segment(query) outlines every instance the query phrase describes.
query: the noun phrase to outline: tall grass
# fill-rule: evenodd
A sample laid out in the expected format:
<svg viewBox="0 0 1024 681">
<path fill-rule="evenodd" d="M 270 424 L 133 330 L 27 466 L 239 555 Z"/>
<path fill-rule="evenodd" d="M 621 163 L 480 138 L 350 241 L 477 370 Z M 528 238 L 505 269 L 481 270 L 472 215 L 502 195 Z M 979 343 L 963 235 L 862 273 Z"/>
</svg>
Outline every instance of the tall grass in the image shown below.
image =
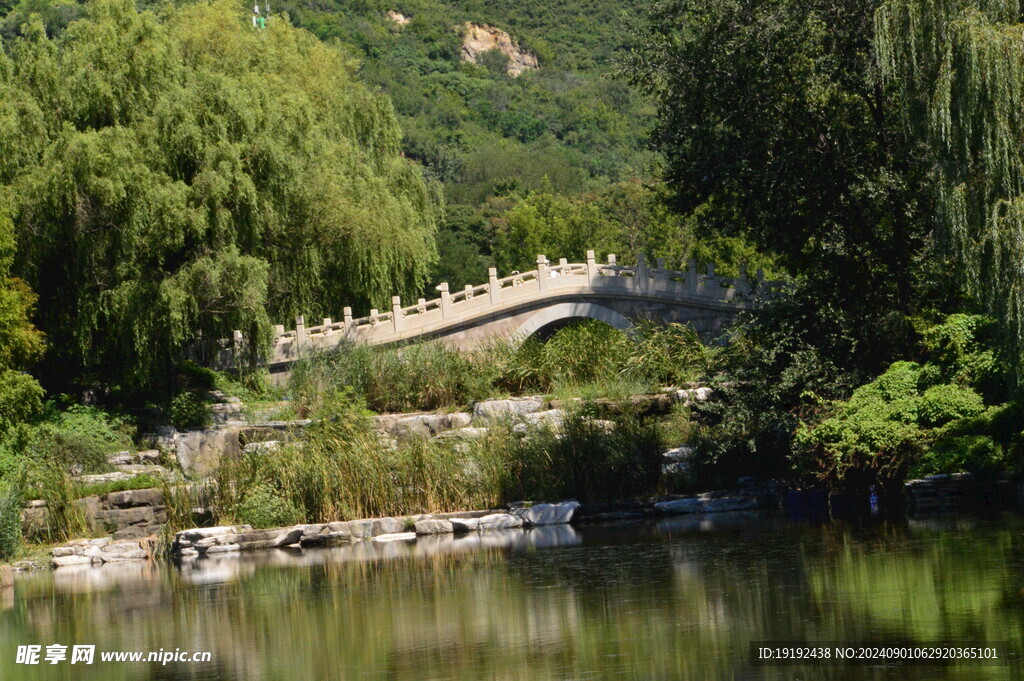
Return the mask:
<svg viewBox="0 0 1024 681">
<path fill-rule="evenodd" d="M 21 546 L 22 530 L 21 512 L 22 508 L 22 496 L 20 492 L 20 485 L 15 481 L 0 482 L 0 561 L 9 560 L 17 554 Z"/>
<path fill-rule="evenodd" d="M 273 454 L 247 453 L 238 460 L 226 462 L 219 472 L 215 509 L 220 522 L 243 522 L 263 526 L 486 508 L 518 499 L 548 500 L 568 498 L 590 500 L 652 493 L 658 484 L 661 443 L 656 426 L 632 416 L 623 417 L 615 424 L 597 421 L 582 412 L 569 415 L 559 428 L 533 426 L 525 434 L 514 432 L 512 422 L 495 425 L 478 441 L 412 439 L 397 445 L 382 439 L 369 418 L 348 400 L 337 403 L 295 441 Z"/>
<path fill-rule="evenodd" d="M 196 526 L 194 509 L 208 502 L 208 497 L 212 496 L 206 488 L 192 487 L 186 483 L 170 483 L 161 480 L 161 488 L 168 521 L 161 528 L 157 538 L 156 552 L 160 554 L 169 555 L 176 532 Z"/>
<path fill-rule="evenodd" d="M 468 356 L 444 344 L 427 342 L 396 347 L 378 347 L 363 345 L 351 345 L 334 354 L 297 363 L 291 372 L 290 385 L 296 407 L 300 414 L 315 413 L 340 389 L 350 388 L 360 395 L 370 409 L 379 412 L 399 412 L 460 406 L 488 395 L 490 388 L 488 375 L 480 373 L 479 368 Z"/>
<path fill-rule="evenodd" d="M 85 536 L 88 532 L 88 526 L 83 508 L 78 502 L 79 497 L 78 488 L 64 465 L 54 463 L 34 467 L 31 481 L 40 491 L 40 495 L 46 502 L 46 512 L 44 524 L 33 538 L 38 541 L 53 543 L 67 541 L 76 537 Z"/>
<path fill-rule="evenodd" d="M 328 357 L 313 358 L 297 364 L 291 373 L 290 388 L 297 411 L 304 416 L 316 412 L 341 389 L 352 389 L 372 410 L 382 412 L 465 407 L 477 400 L 507 394 L 552 393 L 562 397 L 620 397 L 697 379 L 708 366 L 710 352 L 689 326 L 677 324 L 664 325 L 642 322 L 627 333 L 595 321 L 586 321 L 560 330 L 545 342 L 535 339 L 494 339 L 474 351 L 462 353 L 444 344 L 433 342 L 394 347 L 350 346 Z"/>
<path fill-rule="evenodd" d="M 472 448 L 479 455 L 498 461 L 500 465 L 499 487 L 495 492 L 500 501 L 577 499 L 581 501 L 608 500 L 651 494 L 658 490 L 663 440 L 655 423 L 632 414 L 619 415 L 614 421 L 598 420 L 584 409 L 569 413 L 559 426 L 539 425 L 528 428 L 525 434 L 513 432 L 511 422 L 491 428 L 487 437 L 473 443 Z"/>
<path fill-rule="evenodd" d="M 493 504 L 495 499 L 457 448 L 417 438 L 395 449 L 377 433 L 375 425 L 358 406 L 343 398 L 326 408 L 300 438 L 272 454 L 252 452 L 233 462 L 226 462 L 218 474 L 217 514 L 222 518 L 264 525 L 284 519 L 320 521 L 450 510 Z"/>
</svg>

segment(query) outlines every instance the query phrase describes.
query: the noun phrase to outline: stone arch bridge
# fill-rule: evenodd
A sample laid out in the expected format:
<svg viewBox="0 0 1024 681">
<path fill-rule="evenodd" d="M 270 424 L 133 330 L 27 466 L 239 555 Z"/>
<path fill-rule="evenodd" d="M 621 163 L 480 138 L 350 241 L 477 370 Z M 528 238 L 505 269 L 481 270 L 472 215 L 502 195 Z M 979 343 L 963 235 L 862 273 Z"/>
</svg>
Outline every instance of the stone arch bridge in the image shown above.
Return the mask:
<svg viewBox="0 0 1024 681">
<path fill-rule="evenodd" d="M 499 278 L 494 267 L 489 270 L 489 282 L 452 293 L 445 282 L 436 287 L 441 296 L 404 307 L 398 296 L 393 297 L 391 311 L 372 310 L 368 316 L 353 319 L 350 307 L 344 308 L 343 321 L 324 319 L 320 325 L 308 326 L 300 315 L 292 331 L 276 325 L 272 347 L 267 364 L 272 374 L 287 372 L 293 361 L 316 354 L 338 350 L 352 343 L 389 344 L 417 340 L 437 339 L 461 349 L 471 349 L 493 336 L 525 338 L 534 334 L 543 335 L 576 319 L 596 319 L 621 329 L 628 329 L 636 319 L 647 319 L 690 324 L 701 336 L 712 337 L 739 312 L 752 304 L 752 292 L 777 284 L 764 281 L 760 271 L 752 283 L 742 270 L 740 278 L 717 277 L 711 264 L 701 273 L 692 259 L 686 271 L 666 269 L 661 258 L 652 268 L 641 254 L 636 265 L 619 265 L 615 255 L 609 255 L 607 263 L 596 262 L 593 251 L 587 251 L 585 263 L 569 263 L 563 258 L 556 265 L 540 254 L 535 270 Z M 241 332 L 235 331 L 233 339 L 220 341 L 213 364 L 226 369 L 233 367 L 234 350 L 245 344 Z"/>
</svg>

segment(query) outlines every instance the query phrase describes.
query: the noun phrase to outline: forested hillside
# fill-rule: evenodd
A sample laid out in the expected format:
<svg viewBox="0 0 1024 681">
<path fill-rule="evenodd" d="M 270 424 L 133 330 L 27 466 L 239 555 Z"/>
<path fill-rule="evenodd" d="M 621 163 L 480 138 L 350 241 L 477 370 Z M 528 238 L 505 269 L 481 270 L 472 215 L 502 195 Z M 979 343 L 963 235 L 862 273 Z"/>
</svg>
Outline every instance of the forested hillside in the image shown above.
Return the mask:
<svg viewBox="0 0 1024 681">
<path fill-rule="evenodd" d="M 441 256 L 433 277 L 457 286 L 482 280 L 489 264 L 508 269 L 530 269 L 538 251 L 554 257 L 581 257 L 584 245 L 630 258 L 639 251 L 681 262 L 692 248 L 691 228 L 659 212 L 657 193 L 643 186 L 656 180 L 655 155 L 646 148 L 646 132 L 653 124 L 653 107 L 625 79 L 613 77 L 634 39 L 626 27 L 641 5 L 597 0 L 526 4 L 429 0 L 309 3 L 298 0 L 278 5 L 297 24 L 324 38 L 337 38 L 357 52 L 363 77 L 391 97 L 404 132 L 403 149 L 444 186 L 448 212 L 437 237 Z M 503 71 L 505 56 L 497 53 L 475 65 L 462 60 L 463 25 L 468 21 L 508 31 L 524 50 L 537 56 L 540 67 L 513 78 Z M 533 238 L 521 241 L 523 220 L 534 222 Z M 396 22 L 388 12 L 399 12 L 407 23 Z"/>
</svg>

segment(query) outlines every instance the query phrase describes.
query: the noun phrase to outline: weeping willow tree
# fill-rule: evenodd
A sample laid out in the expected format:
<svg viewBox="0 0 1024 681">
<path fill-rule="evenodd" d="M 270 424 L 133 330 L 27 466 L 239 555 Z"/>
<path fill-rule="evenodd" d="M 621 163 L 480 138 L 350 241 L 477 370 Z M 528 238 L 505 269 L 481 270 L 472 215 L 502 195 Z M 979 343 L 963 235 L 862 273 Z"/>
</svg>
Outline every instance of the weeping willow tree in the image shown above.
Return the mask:
<svg viewBox="0 0 1024 681">
<path fill-rule="evenodd" d="M 1024 154 L 1024 3 L 1017 0 L 887 0 L 876 13 L 876 47 L 886 84 L 899 92 L 905 121 L 913 136 L 924 143 L 934 165 L 937 226 L 947 248 L 949 266 L 957 273 L 965 290 L 1001 321 L 1007 354 L 1019 389 L 1024 380 Z"/>
<path fill-rule="evenodd" d="M 241 3 L 224 0 L 138 11 L 131 0 L 101 0 L 83 7 L 84 16 L 52 39 L 37 18 L 0 51 L 0 191 L 17 236 L 16 274 L 26 280 L 39 296 L 38 324 L 51 340 L 43 375 L 54 387 L 100 382 L 135 390 L 154 386 L 166 377 L 198 331 L 206 338 L 229 337 L 235 328 L 265 342 L 271 323 L 285 323 L 296 314 L 338 316 L 343 305 L 386 307 L 394 294 L 411 296 L 420 290 L 435 256 L 434 235 L 440 207 L 440 194 L 399 151 L 400 133 L 390 101 L 355 82 L 353 63 L 338 45 L 325 44 L 275 15 L 264 30 L 254 30 Z"/>
</svg>

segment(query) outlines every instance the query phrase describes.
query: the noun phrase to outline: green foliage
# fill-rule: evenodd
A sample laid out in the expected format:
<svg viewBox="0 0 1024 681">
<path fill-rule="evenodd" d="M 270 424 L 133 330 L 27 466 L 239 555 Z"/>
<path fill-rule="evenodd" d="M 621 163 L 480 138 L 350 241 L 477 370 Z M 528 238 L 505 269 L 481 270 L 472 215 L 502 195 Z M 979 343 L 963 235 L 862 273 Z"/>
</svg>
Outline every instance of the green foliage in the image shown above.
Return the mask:
<svg viewBox="0 0 1024 681">
<path fill-rule="evenodd" d="M 923 333 L 923 343 L 940 365 L 922 365 L 904 361 L 894 363 L 880 377 L 856 389 L 848 400 L 835 403 L 826 418 L 799 430 L 795 441 L 799 452 L 793 462 L 805 475 L 816 476 L 835 486 L 865 487 L 877 481 L 887 488 L 899 484 L 911 470 L 917 474 L 998 469 L 1005 449 L 1017 436 L 999 432 L 1000 443 L 991 436 L 999 430 L 991 424 L 997 418 L 1006 423 L 1005 408 L 986 411 L 983 397 L 970 386 L 978 381 L 972 371 L 989 372 L 989 363 L 976 360 L 993 352 L 980 333 L 987 323 L 984 319 L 952 315 Z"/>
<path fill-rule="evenodd" d="M 982 413 L 985 408 L 982 397 L 972 389 L 952 384 L 943 384 L 928 388 L 921 396 L 918 406 L 918 418 L 922 425 L 929 427 L 940 426 L 957 419 L 970 417 Z"/>
<path fill-rule="evenodd" d="M 26 445 L 26 455 L 38 464 L 60 468 L 66 471 L 73 468 L 83 473 L 101 472 L 107 469 L 107 456 L 112 453 L 130 448 L 135 431 L 130 421 L 89 406 L 73 405 L 59 412 L 56 404 L 49 402 L 45 418 L 33 427 Z"/>
<path fill-rule="evenodd" d="M 106 0 L 82 6 L 83 17 L 50 38 L 34 18 L 4 49 L 0 65 L 0 182 L 20 246 L 14 270 L 39 292 L 39 326 L 53 338 L 52 358 L 43 368 L 44 381 L 59 386 L 103 381 L 131 391 L 168 383 L 185 346 L 199 332 L 209 341 L 242 330 L 251 341 L 240 352 L 259 355 L 270 334 L 269 323 L 302 313 L 315 318 L 347 305 L 380 307 L 390 295 L 418 293 L 435 256 L 434 233 L 440 203 L 438 193 L 400 153 L 400 131 L 390 102 L 354 81 L 354 64 L 337 45 L 324 44 L 275 15 L 265 31 L 251 31 L 244 8 L 227 1 L 161 6 L 159 12 L 139 11 L 128 0 Z"/>
<path fill-rule="evenodd" d="M 847 309 L 837 304 L 835 288 L 822 283 L 799 279 L 763 301 L 758 311 L 741 315 L 729 332 L 729 341 L 715 360 L 715 401 L 699 407 L 700 423 L 694 434 L 694 443 L 701 456 L 698 479 L 702 486 L 730 485 L 741 475 L 784 478 L 790 475 L 794 433 L 802 421 L 813 421 L 826 402 L 848 397 L 856 385 L 867 379 L 865 368 L 883 365 L 895 358 L 884 354 L 893 340 L 874 337 L 862 343 L 857 335 L 880 334 L 896 325 L 891 320 L 878 317 L 871 309 Z"/>
<path fill-rule="evenodd" d="M 992 319 L 984 316 L 959 313 L 949 315 L 940 323 L 925 329 L 923 333 L 923 345 L 944 380 L 967 383 L 988 395 L 998 395 L 1007 383 L 1008 376 L 1006 363 L 999 361 L 997 326 Z"/>
<path fill-rule="evenodd" d="M 934 444 L 911 471 L 911 475 L 918 476 L 934 473 L 946 473 L 967 472 L 984 477 L 997 477 L 1008 473 L 1019 475 L 1024 469 L 1024 409 L 1018 401 L 990 407 L 976 416 L 951 422 L 937 432 Z"/>
<path fill-rule="evenodd" d="M 488 394 L 487 374 L 466 355 L 444 344 L 427 342 L 394 348 L 352 345 L 325 359 L 314 359 L 297 364 L 292 371 L 289 383 L 297 412 L 302 415 L 318 412 L 340 392 L 355 391 L 370 409 L 380 412 L 411 411 L 465 405 Z"/>
<path fill-rule="evenodd" d="M 288 382 L 294 406 L 300 416 L 316 414 L 336 398 L 355 395 L 375 412 L 391 412 L 466 407 L 481 399 L 511 393 L 557 392 L 563 396 L 623 397 L 667 385 L 676 385 L 696 379 L 708 365 L 710 353 L 690 327 L 678 324 L 641 323 L 628 334 L 597 321 L 586 320 L 559 330 L 547 339 L 495 339 L 472 352 L 462 353 L 442 344 L 429 342 L 396 347 L 350 346 L 333 355 L 296 363 Z"/>
<path fill-rule="evenodd" d="M 597 206 L 584 200 L 575 200 L 549 193 L 534 193 L 515 204 L 503 217 L 503 225 L 498 234 L 497 249 L 497 265 L 505 272 L 516 270 L 526 271 L 536 269 L 537 254 L 548 254 L 552 257 L 572 257 L 576 260 L 581 259 L 588 247 L 608 254 L 615 245 L 611 226 Z"/>
<path fill-rule="evenodd" d="M 923 2 L 919 0 L 884 0 L 875 16 L 875 46 L 888 89 L 900 96 L 899 115 L 907 130 L 926 151 L 928 164 L 946 270 L 955 273 L 959 284 L 1000 322 L 1004 349 L 1018 390 L 1024 373 L 1024 307 L 1021 296 L 1024 280 L 1019 264 L 1024 256 L 1024 153 L 1019 142 L 1024 131 L 1019 92 L 1024 82 L 1024 57 L 1019 50 L 1020 24 L 1024 6 L 1018 0 Z"/>
<path fill-rule="evenodd" d="M 22 527 L 21 518 L 22 498 L 18 485 L 8 481 L 0 480 L 0 561 L 8 561 L 17 554 L 21 547 Z"/>
<path fill-rule="evenodd" d="M 256 529 L 277 527 L 295 524 L 301 520 L 301 514 L 289 500 L 268 485 L 258 485 L 246 492 L 244 497 L 238 505 L 236 513 L 238 522 L 249 524 Z"/>
<path fill-rule="evenodd" d="M 611 424 L 593 419 L 584 411 L 569 413 L 559 428 L 537 427 L 521 438 L 506 434 L 486 445 L 494 449 L 505 464 L 504 499 L 554 500 L 572 498 L 587 501 L 627 498 L 651 493 L 656 489 L 660 477 L 662 441 L 656 425 L 628 415 Z"/>
<path fill-rule="evenodd" d="M 776 264 L 832 290 L 831 303 L 853 317 L 879 316 L 870 326 L 850 326 L 851 339 L 862 345 L 875 343 L 882 354 L 902 354 L 905 334 L 893 326 L 878 328 L 892 321 L 892 311 L 911 313 L 922 296 L 937 296 L 942 289 L 941 277 L 924 276 L 930 222 L 925 181 L 914 146 L 895 114 L 898 106 L 880 88 L 871 48 L 873 12 L 881 0 L 759 0 L 709 3 L 696 0 L 670 0 L 654 3 L 644 22 L 635 27 L 639 45 L 630 55 L 629 74 L 656 100 L 659 116 L 653 145 L 666 156 L 664 178 L 677 213 L 694 216 L 697 240 L 735 248 L 736 257 L 744 258 L 742 242 L 777 257 Z M 843 363 L 842 357 L 824 356 L 828 362 Z M 725 244 L 723 237 L 740 238 L 739 243 Z M 882 367 L 864 367 L 872 374 Z"/>
<path fill-rule="evenodd" d="M 173 398 L 170 405 L 170 422 L 176 429 L 200 428 L 210 425 L 214 419 L 212 413 L 203 395 L 195 391 L 183 391 Z"/>
<path fill-rule="evenodd" d="M 596 2 L 562 2 L 526 7 L 513 4 L 449 2 L 438 0 L 417 0 L 400 7 L 411 23 L 397 26 L 385 13 L 395 7 L 379 0 L 355 3 L 328 0 L 314 5 L 287 0 L 279 6 L 298 24 L 322 38 L 336 38 L 353 47 L 360 57 L 364 78 L 390 95 L 405 129 L 404 151 L 423 164 L 431 174 L 445 182 L 450 202 L 476 206 L 514 186 L 522 190 L 539 189 L 547 175 L 560 192 L 575 193 L 591 184 L 649 175 L 652 155 L 644 148 L 643 135 L 652 110 L 626 83 L 610 80 L 616 54 L 630 42 L 623 20 L 634 13 L 634 3 Z M 461 62 L 462 25 L 469 21 L 501 27 L 540 58 L 541 68 L 512 79 L 505 72 L 506 57 L 497 53 L 485 53 L 482 66 Z"/>
<path fill-rule="evenodd" d="M 32 485 L 40 490 L 42 499 L 46 501 L 46 512 L 43 526 L 37 529 L 32 539 L 49 543 L 65 542 L 71 539 L 83 536 L 88 532 L 84 511 L 78 501 L 77 488 L 64 465 L 46 462 L 34 468 L 30 481 Z"/>
<path fill-rule="evenodd" d="M 165 483 L 160 479 L 148 474 L 140 474 L 127 479 L 84 485 L 78 483 L 76 493 L 79 498 L 89 496 L 105 494 L 122 491 L 142 489 L 159 488 L 163 487 Z"/>
<path fill-rule="evenodd" d="M 641 322 L 627 334 L 601 322 L 585 320 L 559 330 L 547 341 L 529 337 L 521 343 L 494 343 L 484 348 L 476 363 L 494 368 L 493 382 L 497 389 L 514 393 L 545 392 L 594 393 L 586 396 L 622 396 L 668 385 L 676 385 L 697 379 L 708 365 L 710 353 L 689 326 L 678 324 L 665 325 Z M 627 386 L 625 393 L 617 388 Z"/>
<path fill-rule="evenodd" d="M 468 466 L 467 455 L 451 443 L 446 446 L 431 441 L 415 440 L 392 450 L 382 439 L 358 401 L 340 398 L 325 405 L 314 424 L 297 435 L 297 441 L 268 456 L 257 453 L 246 454 L 237 462 L 227 462 L 218 474 L 219 482 L 214 506 L 222 518 L 239 518 L 243 511 L 270 514 L 296 507 L 301 518 L 309 522 L 485 507 L 495 504 L 494 485 L 485 484 L 487 466 L 476 473 Z M 259 487 L 265 489 L 250 506 L 246 505 L 246 496 Z"/>
<path fill-rule="evenodd" d="M 35 379 L 27 374 L 12 370 L 0 370 L 0 437 L 9 432 L 19 424 L 29 421 L 39 416 L 42 412 L 44 391 Z"/>
</svg>

